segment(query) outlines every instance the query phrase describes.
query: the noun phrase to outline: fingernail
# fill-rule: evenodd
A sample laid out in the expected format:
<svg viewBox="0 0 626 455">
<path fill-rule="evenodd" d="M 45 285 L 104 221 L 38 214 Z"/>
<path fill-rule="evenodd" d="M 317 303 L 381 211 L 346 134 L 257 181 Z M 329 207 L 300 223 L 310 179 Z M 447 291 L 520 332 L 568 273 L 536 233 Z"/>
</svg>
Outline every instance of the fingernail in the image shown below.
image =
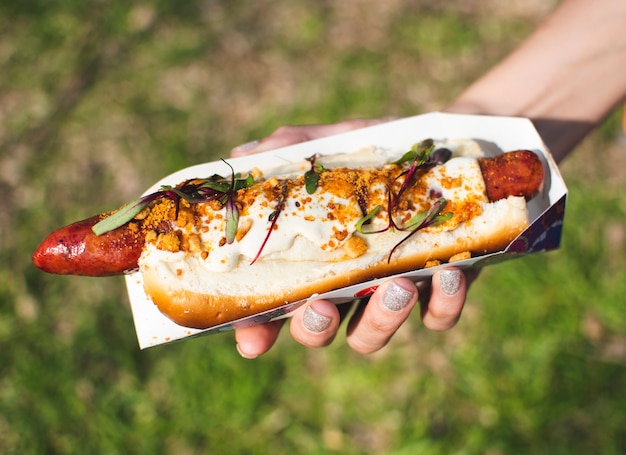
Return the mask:
<svg viewBox="0 0 626 455">
<path fill-rule="evenodd" d="M 252 149 L 260 144 L 260 140 L 253 140 L 255 141 L 248 142 L 244 144 L 242 144 L 234 148 L 233 147 L 232 153 L 235 154 L 242 154 Z"/>
<path fill-rule="evenodd" d="M 392 281 L 387 287 L 383 296 L 382 304 L 386 308 L 391 311 L 399 311 L 403 309 L 408 304 L 412 297 L 413 297 L 414 293 L 403 288 L 399 286 Z"/>
<path fill-rule="evenodd" d="M 453 295 L 457 293 L 460 287 L 461 281 L 461 272 L 458 270 L 441 270 L 439 274 L 439 279 L 440 287 L 443 293 L 447 295 Z"/>
<path fill-rule="evenodd" d="M 246 359 L 254 359 L 258 357 L 258 355 L 251 355 L 244 352 L 239 344 L 238 345 L 237 343 L 236 348 L 240 356 Z"/>
<path fill-rule="evenodd" d="M 317 333 L 321 333 L 329 327 L 331 320 L 331 318 L 320 314 L 315 311 L 312 306 L 308 306 L 305 310 L 303 317 L 303 324 L 306 329 L 312 332 Z"/>
</svg>

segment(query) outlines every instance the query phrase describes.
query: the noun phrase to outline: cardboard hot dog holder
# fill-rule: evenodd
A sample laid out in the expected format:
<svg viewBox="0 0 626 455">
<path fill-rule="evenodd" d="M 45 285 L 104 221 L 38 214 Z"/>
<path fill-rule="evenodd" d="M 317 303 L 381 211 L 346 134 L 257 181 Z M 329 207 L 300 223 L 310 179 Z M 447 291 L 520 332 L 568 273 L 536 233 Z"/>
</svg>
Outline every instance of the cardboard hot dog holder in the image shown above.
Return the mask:
<svg viewBox="0 0 626 455">
<path fill-rule="evenodd" d="M 530 226 L 501 251 L 453 263 L 460 268 L 472 268 L 559 248 L 567 194 L 567 189 L 556 164 L 530 120 L 523 118 L 463 115 L 439 113 L 435 112 L 402 119 L 250 156 L 237 158 L 225 158 L 236 172 L 246 172 L 255 167 L 266 169 L 299 162 L 315 154 L 323 155 L 353 152 L 363 147 L 374 146 L 390 149 L 398 149 L 399 153 L 409 150 L 412 145 L 426 138 L 441 139 L 473 139 L 486 148 L 492 147 L 505 151 L 528 149 L 538 154 L 542 159 L 546 172 L 544 187 L 539 194 L 528 203 Z M 162 314 L 144 291 L 141 273 L 133 273 L 125 277 L 132 312 L 139 344 L 142 349 L 191 337 L 230 330 L 238 326 L 247 326 L 286 317 L 296 309 L 312 298 L 325 298 L 340 304 L 365 295 L 388 278 L 379 279 L 312 296 L 307 300 L 294 302 L 272 310 L 205 330 L 193 329 L 177 325 Z M 164 178 L 147 190 L 145 194 L 153 193 L 163 185 L 175 185 L 187 179 L 224 173 L 224 161 L 215 161 L 186 168 Z M 417 281 L 429 278 L 439 268 L 447 265 L 417 270 L 398 275 Z"/>
</svg>

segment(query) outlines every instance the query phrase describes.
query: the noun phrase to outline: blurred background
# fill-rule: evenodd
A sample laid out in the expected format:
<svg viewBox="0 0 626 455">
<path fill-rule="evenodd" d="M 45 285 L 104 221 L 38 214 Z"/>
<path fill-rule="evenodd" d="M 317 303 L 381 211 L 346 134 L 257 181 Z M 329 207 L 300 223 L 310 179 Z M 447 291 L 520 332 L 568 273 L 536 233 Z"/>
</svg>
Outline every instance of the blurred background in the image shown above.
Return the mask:
<svg viewBox="0 0 626 455">
<path fill-rule="evenodd" d="M 626 147 L 622 141 L 618 111 L 561 165 L 570 190 L 562 250 L 487 268 L 471 291 L 463 318 L 455 329 L 441 334 L 424 330 L 416 313 L 384 350 L 366 358 L 347 349 L 342 334 L 328 349 L 305 350 L 284 334 L 271 352 L 253 362 L 239 358 L 230 332 L 139 351 L 122 278 L 53 277 L 35 269 L 29 260 L 33 250 L 50 230 L 130 201 L 158 179 L 182 167 L 227 156 L 232 147 L 269 134 L 279 125 L 330 122 L 351 118 L 410 115 L 443 109 L 455 96 L 525 38 L 556 4 L 555 0 L 470 0 L 434 1 L 301 0 L 77 1 L 26 0 L 0 3 L 0 276 L 0 454 L 257 454 L 405 454 L 624 453 L 626 449 L 626 182 Z"/>
</svg>

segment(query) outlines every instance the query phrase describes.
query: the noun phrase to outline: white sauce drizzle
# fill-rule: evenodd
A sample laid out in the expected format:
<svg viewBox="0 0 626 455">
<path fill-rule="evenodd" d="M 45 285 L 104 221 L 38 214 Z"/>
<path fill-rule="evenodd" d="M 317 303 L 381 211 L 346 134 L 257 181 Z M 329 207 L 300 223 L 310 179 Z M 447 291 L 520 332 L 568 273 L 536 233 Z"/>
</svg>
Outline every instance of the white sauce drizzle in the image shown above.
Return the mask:
<svg viewBox="0 0 626 455">
<path fill-rule="evenodd" d="M 337 231 L 354 232 L 357 221 L 364 215 L 357 206 L 349 211 L 344 224 L 337 220 L 332 220 L 327 217 L 329 203 L 347 205 L 354 204 L 349 200 L 340 198 L 327 192 L 320 192 L 309 198 L 303 186 L 290 191 L 276 223 L 276 228 L 271 234 L 258 259 L 280 260 L 285 257 L 295 257 L 305 261 L 335 261 L 344 254 L 337 251 L 342 246 L 335 236 Z M 248 218 L 252 223 L 250 229 L 240 241 L 218 246 L 224 235 L 224 219 L 215 218 L 205 225 L 209 228 L 200 234 L 201 241 L 209 250 L 208 258 L 200 260 L 199 255 L 180 252 L 174 253 L 160 250 L 150 243 L 146 246 L 140 260 L 140 265 L 161 262 L 167 263 L 174 276 L 180 270 L 192 270 L 199 265 L 203 269 L 210 272 L 227 272 L 235 268 L 243 261 L 251 262 L 260 250 L 271 224 L 268 219 L 276 207 L 276 201 L 264 201 L 260 194 L 256 202 L 247 209 L 246 215 L 240 217 L 240 227 Z M 461 158 L 452 159 L 430 171 L 427 180 L 431 190 L 447 199 L 461 201 L 467 198 L 487 202 L 482 174 L 475 158 Z M 461 178 L 463 183 L 457 186 L 442 185 L 442 180 Z M 376 234 L 364 236 L 367 242 L 376 242 Z M 305 247 L 290 252 L 296 240 Z M 385 220 L 377 219 L 375 226 L 387 225 Z M 263 267 L 263 261 L 259 260 L 252 267 Z M 303 200 L 311 201 L 303 207 Z M 400 238 L 406 234 L 399 232 Z M 300 242 L 303 238 L 309 242 Z"/>
</svg>

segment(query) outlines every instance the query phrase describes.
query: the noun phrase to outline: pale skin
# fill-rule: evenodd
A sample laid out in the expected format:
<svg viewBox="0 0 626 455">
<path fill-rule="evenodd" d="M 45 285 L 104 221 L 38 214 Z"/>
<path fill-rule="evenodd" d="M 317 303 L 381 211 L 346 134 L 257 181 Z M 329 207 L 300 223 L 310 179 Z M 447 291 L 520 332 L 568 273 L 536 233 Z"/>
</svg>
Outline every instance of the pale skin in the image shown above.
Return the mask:
<svg viewBox="0 0 626 455">
<path fill-rule="evenodd" d="M 461 113 L 521 116 L 531 118 L 555 157 L 559 162 L 592 130 L 626 98 L 626 2 L 619 0 L 565 0 L 536 31 L 506 58 L 462 93 L 446 110 Z M 463 272 L 451 266 L 446 272 L 444 281 L 441 272 L 436 272 L 431 281 L 417 285 L 406 279 L 393 279 L 381 285 L 371 297 L 369 303 L 354 313 L 347 325 L 347 343 L 356 351 L 363 354 L 373 353 L 385 346 L 419 303 L 423 325 L 428 329 L 442 331 L 454 327 L 461 316 L 468 288 L 478 272 Z M 336 336 L 342 319 L 339 307 L 328 301 L 316 299 L 297 311 L 289 324 L 292 337 L 305 346 L 314 348 L 329 345 Z M 386 119 L 352 120 L 329 125 L 293 126 L 280 127 L 268 137 L 232 149 L 232 156 L 240 156 L 269 150 L 379 123 Z M 254 358 L 268 351 L 276 340 L 285 321 L 277 321 L 235 331 L 237 348 L 242 357 Z"/>
</svg>

